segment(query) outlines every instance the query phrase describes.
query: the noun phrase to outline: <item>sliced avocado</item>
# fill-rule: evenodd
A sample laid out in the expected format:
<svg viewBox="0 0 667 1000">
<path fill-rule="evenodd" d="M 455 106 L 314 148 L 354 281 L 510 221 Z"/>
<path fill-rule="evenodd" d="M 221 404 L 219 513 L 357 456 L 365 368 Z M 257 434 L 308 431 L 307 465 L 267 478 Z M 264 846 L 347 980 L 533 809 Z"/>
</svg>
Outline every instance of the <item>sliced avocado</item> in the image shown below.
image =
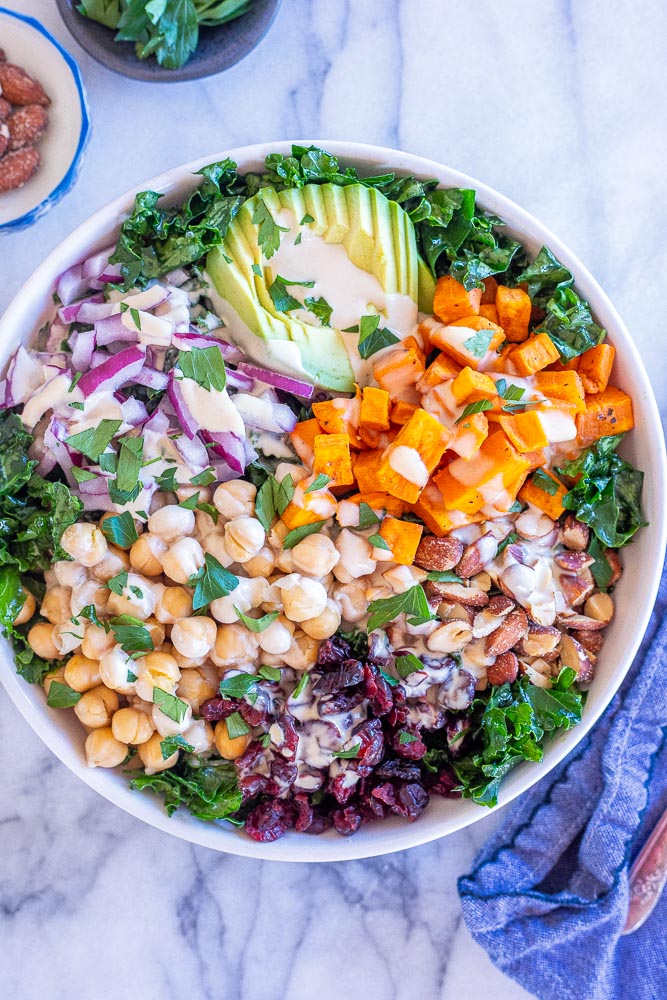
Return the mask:
<svg viewBox="0 0 667 1000">
<path fill-rule="evenodd" d="M 260 198 L 280 226 L 291 224 L 291 233 L 281 233 L 281 241 L 290 240 L 298 256 L 302 252 L 295 243 L 295 229 L 308 229 L 308 237 L 319 237 L 326 243 L 343 245 L 352 264 L 374 276 L 387 295 L 401 294 L 412 299 L 415 304 L 422 283 L 428 299 L 428 284 L 418 281 L 419 262 L 413 223 L 397 203 L 389 201 L 375 189 L 356 184 L 345 186 L 313 185 L 279 192 L 267 187 L 243 204 L 228 229 L 223 245 L 208 253 L 207 269 L 219 298 L 220 313 L 225 319 L 225 302 L 229 304 L 229 336 L 254 360 L 285 370 L 300 371 L 321 386 L 337 391 L 353 391 L 355 378 L 344 338 L 336 329 L 298 318 L 295 312 L 278 312 L 267 288 L 281 266 L 272 256 L 267 260 L 258 242 L 259 226 L 252 221 Z M 306 261 L 308 239 L 303 240 L 303 253 Z M 313 218 L 302 225 L 303 216 Z M 301 269 L 296 273 L 308 277 Z"/>
<path fill-rule="evenodd" d="M 418 277 L 418 307 L 421 312 L 431 314 L 433 311 L 433 302 L 435 290 L 435 280 L 429 267 L 420 256 L 417 263 Z"/>
</svg>

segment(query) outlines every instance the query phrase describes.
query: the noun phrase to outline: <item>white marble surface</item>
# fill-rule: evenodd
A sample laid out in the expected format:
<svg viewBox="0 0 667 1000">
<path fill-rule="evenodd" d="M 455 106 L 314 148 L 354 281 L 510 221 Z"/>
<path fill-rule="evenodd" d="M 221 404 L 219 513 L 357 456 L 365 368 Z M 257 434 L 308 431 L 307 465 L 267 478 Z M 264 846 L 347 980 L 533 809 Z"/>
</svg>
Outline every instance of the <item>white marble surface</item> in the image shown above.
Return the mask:
<svg viewBox="0 0 667 1000">
<path fill-rule="evenodd" d="M 667 193 L 664 66 L 666 62 L 667 10 L 662 0 L 542 0 L 471 0 L 467 4 L 443 0 L 286 0 L 270 35 L 248 59 L 220 77 L 188 84 L 155 86 L 127 80 L 99 67 L 71 40 L 49 0 L 4 0 L 15 9 L 40 17 L 79 59 L 87 83 L 95 131 L 77 187 L 33 229 L 0 240 L 0 308 L 4 308 L 37 262 L 79 221 L 124 189 L 161 170 L 213 150 L 261 140 L 310 135 L 368 141 L 419 152 L 478 176 L 523 204 L 554 229 L 588 264 L 620 308 L 640 345 L 664 412 L 667 405 L 667 359 L 661 315 L 667 269 L 666 215 Z M 259 863 L 188 846 L 138 823 L 93 794 L 49 754 L 0 689 L 0 728 L 5 755 L 0 794 L 0 994 L 12 1000 L 186 996 L 273 1000 L 346 997 L 356 1000 L 444 999 L 492 995 L 499 1000 L 517 1000 L 528 995 L 494 969 L 461 924 L 455 877 L 468 869 L 476 849 L 497 823 L 496 815 L 445 841 L 379 860 L 316 867 Z"/>
</svg>

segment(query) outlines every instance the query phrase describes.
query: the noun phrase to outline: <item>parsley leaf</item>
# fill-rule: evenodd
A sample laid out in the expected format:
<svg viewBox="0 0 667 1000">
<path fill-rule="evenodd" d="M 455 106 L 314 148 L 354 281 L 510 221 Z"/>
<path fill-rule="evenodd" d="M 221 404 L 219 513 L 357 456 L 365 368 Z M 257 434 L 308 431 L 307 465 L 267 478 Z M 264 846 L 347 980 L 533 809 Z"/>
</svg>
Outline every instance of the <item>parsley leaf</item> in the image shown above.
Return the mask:
<svg viewBox="0 0 667 1000">
<path fill-rule="evenodd" d="M 47 698 L 47 705 L 52 708 L 70 708 L 77 704 L 81 697 L 81 694 L 65 684 L 54 680 L 50 683 L 49 692 Z"/>
<path fill-rule="evenodd" d="M 463 345 L 466 350 L 477 359 L 482 359 L 487 352 L 494 335 L 493 331 L 483 329 L 478 331 L 472 336 L 464 341 Z"/>
<path fill-rule="evenodd" d="M 357 742 L 354 746 L 347 750 L 335 751 L 331 754 L 334 758 L 343 759 L 356 759 L 359 755 L 361 748 L 361 743 Z"/>
<path fill-rule="evenodd" d="M 280 232 L 288 232 L 288 227 L 279 226 L 274 220 L 267 206 L 259 194 L 254 207 L 252 223 L 259 226 L 258 237 L 258 244 L 263 250 L 264 257 L 269 260 L 280 247 Z"/>
<path fill-rule="evenodd" d="M 254 618 L 246 615 L 234 604 L 234 608 L 240 620 L 252 633 L 260 633 L 266 630 L 280 615 L 279 611 L 270 612 L 258 618 Z"/>
<path fill-rule="evenodd" d="M 384 348 L 399 342 L 400 338 L 386 328 L 379 328 L 380 315 L 369 315 L 361 317 L 358 350 L 361 358 L 365 360 Z"/>
<path fill-rule="evenodd" d="M 195 590 L 193 597 L 193 611 L 207 606 L 212 601 L 230 594 L 238 585 L 238 578 L 224 568 L 210 553 L 205 553 L 205 565 L 188 580 L 189 585 L 194 586 Z"/>
<path fill-rule="evenodd" d="M 273 682 L 280 682 L 282 675 L 280 668 L 264 665 L 259 668 L 259 676 L 268 681 Z"/>
<path fill-rule="evenodd" d="M 318 521 L 316 522 L 302 525 L 290 531 L 283 540 L 283 549 L 291 549 L 303 539 L 310 535 L 318 532 L 324 527 L 325 521 Z"/>
<path fill-rule="evenodd" d="M 388 598 L 372 601 L 369 606 L 370 616 L 368 622 L 368 628 L 369 632 L 382 627 L 390 622 L 394 621 L 402 612 L 410 616 L 408 620 L 410 624 L 421 623 L 432 620 L 434 616 L 431 612 L 425 593 L 421 585 L 417 584 L 402 593 Z"/>
<path fill-rule="evenodd" d="M 178 724 L 182 723 L 187 713 L 189 707 L 187 703 L 181 699 L 155 686 L 153 689 L 153 702 L 165 716 Z"/>
<path fill-rule="evenodd" d="M 233 698 L 240 699 L 244 697 L 257 681 L 257 676 L 245 673 L 240 673 L 231 677 L 225 678 L 221 681 L 219 686 L 220 694 L 225 698 Z"/>
<path fill-rule="evenodd" d="M 325 488 L 331 480 L 331 477 L 325 474 L 319 474 L 310 486 L 305 491 L 305 493 L 311 493 Z"/>
<path fill-rule="evenodd" d="M 541 469 L 537 469 L 532 476 L 531 481 L 536 487 L 551 496 L 555 496 L 559 489 L 559 485 L 557 481 L 547 474 Z"/>
<path fill-rule="evenodd" d="M 333 308 L 322 296 L 315 298 L 311 296 L 307 296 L 304 301 L 305 307 L 317 317 L 323 326 L 329 327 Z"/>
<path fill-rule="evenodd" d="M 132 514 L 128 510 L 123 513 L 107 518 L 102 522 L 101 529 L 107 540 L 122 548 L 128 548 L 139 538 Z"/>
<path fill-rule="evenodd" d="M 80 483 L 93 480 L 97 478 L 96 474 L 82 468 L 76 466 L 72 466 L 71 471 L 73 477 L 77 483 Z"/>
<path fill-rule="evenodd" d="M 292 477 L 289 473 L 279 483 L 272 474 L 267 477 L 258 491 L 255 502 L 255 515 L 266 531 L 269 531 L 274 518 L 283 514 L 294 495 L 294 483 Z"/>
<path fill-rule="evenodd" d="M 226 385 L 226 370 L 221 349 L 215 346 L 204 348 L 193 347 L 188 351 L 180 351 L 178 359 L 178 366 L 185 377 L 192 379 L 200 386 L 208 391 L 212 389 L 222 391 Z"/>
<path fill-rule="evenodd" d="M 160 742 L 160 748 L 162 757 L 165 761 L 174 753 L 182 749 L 187 752 L 191 753 L 195 752 L 195 748 L 185 740 L 181 734 L 167 737 Z"/>
<path fill-rule="evenodd" d="M 302 303 L 288 292 L 283 279 L 277 277 L 268 288 L 268 291 L 276 311 L 285 313 L 293 310 L 302 308 Z"/>
<path fill-rule="evenodd" d="M 454 423 L 458 424 L 471 415 L 493 409 L 493 403 L 487 399 L 481 399 L 468 404 L 467 404 L 461 414 Z"/>
<path fill-rule="evenodd" d="M 225 719 L 225 722 L 229 738 L 232 739 L 242 736 L 250 732 L 251 727 L 247 724 L 239 712 L 234 712 Z"/>
<path fill-rule="evenodd" d="M 414 653 L 408 653 L 396 657 L 395 664 L 395 668 L 400 677 L 405 679 L 415 672 L 423 670 L 423 663 Z"/>
<path fill-rule="evenodd" d="M 140 480 L 140 472 L 142 467 L 143 451 L 143 439 L 139 437 L 121 438 L 117 463 L 116 480 L 108 484 L 109 494 L 113 502 L 119 505 L 123 505 L 132 501 L 139 495 L 143 485 Z"/>
<path fill-rule="evenodd" d="M 381 522 L 382 518 L 377 516 L 371 507 L 367 503 L 362 501 L 359 506 L 359 520 L 358 529 L 364 529 L 375 526 Z"/>
<path fill-rule="evenodd" d="M 128 572 L 124 571 L 109 579 L 107 583 L 108 588 L 114 593 L 120 596 L 122 596 L 124 588 L 127 587 L 128 579 Z"/>
<path fill-rule="evenodd" d="M 131 615 L 120 615 L 110 619 L 109 623 L 114 634 L 116 641 L 126 653 L 131 654 L 137 653 L 142 654 L 154 650 L 153 640 L 143 621 Z"/>
<path fill-rule="evenodd" d="M 72 435 L 65 440 L 68 445 L 94 462 L 98 462 L 101 455 L 106 449 L 121 425 L 122 420 L 103 419 L 96 428 L 90 428 L 84 431 Z"/>
<path fill-rule="evenodd" d="M 390 547 L 386 540 L 379 534 L 374 534 L 368 537 L 368 541 L 373 547 L 388 551 L 391 551 Z"/>
<path fill-rule="evenodd" d="M 427 575 L 427 581 L 458 583 L 462 585 L 463 581 L 458 575 L 452 571 L 430 571 Z"/>
</svg>

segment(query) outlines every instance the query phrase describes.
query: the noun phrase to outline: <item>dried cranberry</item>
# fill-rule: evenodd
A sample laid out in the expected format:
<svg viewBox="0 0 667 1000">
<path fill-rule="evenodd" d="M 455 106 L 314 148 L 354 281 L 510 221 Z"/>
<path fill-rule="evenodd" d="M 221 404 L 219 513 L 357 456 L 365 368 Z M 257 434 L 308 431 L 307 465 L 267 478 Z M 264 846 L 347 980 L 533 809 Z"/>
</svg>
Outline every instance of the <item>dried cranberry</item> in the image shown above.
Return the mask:
<svg viewBox="0 0 667 1000">
<path fill-rule="evenodd" d="M 248 815 L 245 822 L 245 831 L 252 839 L 263 843 L 272 842 L 282 837 L 293 824 L 294 820 L 294 808 L 291 803 L 280 799 L 267 799 L 253 808 Z"/>
<path fill-rule="evenodd" d="M 348 806 L 342 809 L 335 809 L 332 815 L 334 825 L 338 833 L 345 836 L 348 836 L 356 832 L 360 827 L 362 820 L 361 814 L 357 807 L 353 806 Z"/>
<path fill-rule="evenodd" d="M 240 779 L 239 784 L 242 794 L 242 799 L 243 803 L 247 802 L 261 794 L 266 794 L 271 784 L 268 778 L 259 774 L 251 774 Z"/>
<path fill-rule="evenodd" d="M 444 767 L 439 771 L 437 775 L 429 775 L 425 780 L 431 793 L 440 795 L 447 798 L 452 797 L 461 798 L 461 793 L 456 789 L 461 785 L 450 767 Z"/>
<path fill-rule="evenodd" d="M 392 655 L 387 635 L 383 632 L 374 632 L 369 635 L 368 640 L 369 645 L 367 658 L 370 663 L 382 666 L 388 665 L 391 661 Z"/>
<path fill-rule="evenodd" d="M 297 764 L 289 762 L 281 758 L 275 758 L 271 761 L 270 768 L 270 775 L 280 790 L 284 790 L 292 786 L 297 776 Z"/>
<path fill-rule="evenodd" d="M 249 725 L 253 727 L 266 723 L 269 719 L 269 713 L 266 707 L 261 704 L 250 705 L 247 701 L 243 700 L 239 702 L 238 709 L 244 721 Z"/>
<path fill-rule="evenodd" d="M 465 735 L 470 728 L 470 720 L 465 718 L 456 718 L 448 720 L 446 730 L 447 745 L 451 756 L 456 756 L 460 751 L 462 746 L 465 742 Z"/>
<path fill-rule="evenodd" d="M 219 721 L 228 717 L 234 712 L 238 710 L 239 706 L 237 702 L 228 699 L 218 698 L 212 698 L 202 703 L 199 713 L 203 719 L 209 722 L 214 722 Z"/>
<path fill-rule="evenodd" d="M 381 763 L 374 773 L 377 778 L 383 778 L 396 779 L 404 781 L 419 781 L 421 776 L 421 771 L 419 767 L 404 760 L 388 759 Z"/>
<path fill-rule="evenodd" d="M 293 760 L 296 756 L 296 752 L 299 738 L 296 729 L 295 722 L 291 716 L 285 715 L 273 722 L 270 728 L 269 733 L 271 741 L 271 747 L 275 752 L 288 759 Z"/>
<path fill-rule="evenodd" d="M 384 736 L 381 723 L 378 719 L 372 719 L 364 722 L 355 730 L 352 738 L 361 745 L 356 759 L 358 763 L 372 768 L 379 763 L 382 758 L 384 750 Z"/>
<path fill-rule="evenodd" d="M 374 787 L 371 794 L 372 798 L 381 801 L 393 811 L 396 805 L 396 791 L 393 784 L 390 782 L 385 782 Z"/>
<path fill-rule="evenodd" d="M 328 790 L 340 805 L 346 804 L 352 796 L 355 791 L 356 781 L 350 781 L 349 772 L 354 770 L 353 766 L 348 766 L 343 773 L 340 773 L 330 779 L 328 786 Z"/>
<path fill-rule="evenodd" d="M 317 661 L 318 665 L 337 664 L 349 658 L 351 651 L 350 645 L 337 634 L 322 642 L 319 648 Z"/>
<path fill-rule="evenodd" d="M 306 832 L 313 835 L 317 835 L 322 833 L 331 828 L 333 822 L 331 816 L 320 813 L 314 813 L 311 825 L 307 828 Z"/>
<path fill-rule="evenodd" d="M 356 692 L 341 692 L 326 698 L 319 703 L 319 714 L 324 717 L 328 715 L 351 711 L 363 702 L 364 696 L 361 690 Z"/>
<path fill-rule="evenodd" d="M 384 716 L 392 709 L 394 701 L 391 689 L 376 667 L 367 664 L 364 669 L 364 677 L 363 690 L 369 701 L 370 709 L 376 717 Z"/>
<path fill-rule="evenodd" d="M 429 801 L 429 795 L 425 788 L 419 783 L 410 783 L 408 784 L 402 784 L 399 788 L 397 796 L 398 801 L 396 808 L 398 814 L 405 817 L 412 822 L 419 818 Z"/>
<path fill-rule="evenodd" d="M 243 776 L 251 773 L 258 761 L 266 752 L 262 744 L 259 740 L 254 740 L 248 746 L 245 751 L 234 763 L 238 775 Z"/>
<path fill-rule="evenodd" d="M 395 731 L 392 735 L 391 742 L 394 750 L 398 756 L 411 760 L 418 760 L 422 758 L 426 752 L 427 748 L 422 739 L 418 728 L 412 726 L 408 726 L 400 730 Z"/>
<path fill-rule="evenodd" d="M 364 668 L 361 662 L 355 659 L 348 659 L 343 661 L 333 669 L 322 675 L 314 686 L 314 693 L 319 694 L 335 694 L 344 689 L 360 683 L 364 675 Z"/>
<path fill-rule="evenodd" d="M 299 832 L 303 832 L 307 831 L 313 822 L 314 816 L 314 809 L 308 797 L 304 794 L 299 794 L 293 797 L 293 802 L 297 812 L 297 817 L 295 821 L 295 829 Z"/>
</svg>

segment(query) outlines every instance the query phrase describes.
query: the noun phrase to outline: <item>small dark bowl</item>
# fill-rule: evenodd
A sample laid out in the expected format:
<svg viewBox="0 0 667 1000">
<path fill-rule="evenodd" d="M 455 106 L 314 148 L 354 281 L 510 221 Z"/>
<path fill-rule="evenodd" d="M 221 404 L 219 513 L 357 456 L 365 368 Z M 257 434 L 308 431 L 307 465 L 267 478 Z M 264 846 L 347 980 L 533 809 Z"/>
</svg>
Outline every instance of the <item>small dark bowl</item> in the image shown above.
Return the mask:
<svg viewBox="0 0 667 1000">
<path fill-rule="evenodd" d="M 255 48 L 269 30 L 282 0 L 254 0 L 250 9 L 245 15 L 218 27 L 201 29 L 198 47 L 186 64 L 179 69 L 167 69 L 159 66 L 154 57 L 139 61 L 135 53 L 134 42 L 114 42 L 114 31 L 82 15 L 76 10 L 77 0 L 56 0 L 59 11 L 70 33 L 93 58 L 115 72 L 140 80 L 159 83 L 193 80 L 222 72 L 237 63 Z"/>
</svg>

